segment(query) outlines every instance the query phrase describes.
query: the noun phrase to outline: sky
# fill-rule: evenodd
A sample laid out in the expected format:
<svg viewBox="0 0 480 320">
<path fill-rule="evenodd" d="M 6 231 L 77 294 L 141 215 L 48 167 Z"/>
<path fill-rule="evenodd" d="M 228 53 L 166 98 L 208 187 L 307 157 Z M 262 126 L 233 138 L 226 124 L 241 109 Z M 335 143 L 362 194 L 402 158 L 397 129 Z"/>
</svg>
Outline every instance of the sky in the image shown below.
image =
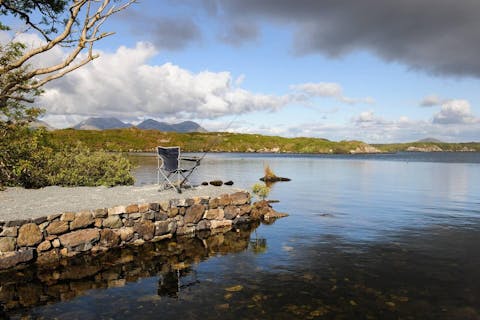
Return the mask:
<svg viewBox="0 0 480 320">
<path fill-rule="evenodd" d="M 480 141 L 480 0 L 360 0 L 142 0 L 106 22 L 102 29 L 117 33 L 95 44 L 101 56 L 90 64 L 47 85 L 38 103 L 47 110 L 43 120 L 57 128 L 69 127 L 88 117 L 112 116 L 135 124 L 149 118 L 173 123 L 192 119 L 210 131 L 226 131 L 272 135 L 320 137 L 332 140 L 360 140 L 370 143 L 385 143 L 414 141 L 429 137 L 449 142 Z M 64 49 L 58 49 L 36 62 L 42 64 L 65 54 Z"/>
</svg>

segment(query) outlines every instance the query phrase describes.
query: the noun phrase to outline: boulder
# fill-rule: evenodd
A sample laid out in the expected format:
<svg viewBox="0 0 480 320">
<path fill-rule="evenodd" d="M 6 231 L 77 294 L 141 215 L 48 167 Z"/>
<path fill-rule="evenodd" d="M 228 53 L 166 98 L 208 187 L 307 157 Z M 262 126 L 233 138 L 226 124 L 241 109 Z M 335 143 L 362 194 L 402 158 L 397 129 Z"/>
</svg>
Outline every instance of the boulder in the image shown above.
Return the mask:
<svg viewBox="0 0 480 320">
<path fill-rule="evenodd" d="M 191 223 L 197 223 L 202 218 L 205 211 L 205 206 L 198 204 L 192 206 L 187 208 L 186 211 L 184 219 L 186 224 Z"/>
<path fill-rule="evenodd" d="M 70 229 L 73 230 L 84 228 L 93 225 L 94 221 L 94 219 L 92 213 L 93 212 L 87 211 L 83 212 L 80 212 L 75 215 L 75 219 L 70 223 Z"/>
<path fill-rule="evenodd" d="M 114 216 L 110 216 L 103 220 L 103 227 L 106 228 L 116 229 L 121 228 L 123 224 L 122 221 L 118 215 L 112 215 Z"/>
<path fill-rule="evenodd" d="M 65 247 L 78 251 L 85 251 L 90 250 L 94 243 L 95 243 L 99 240 L 100 236 L 99 230 L 91 228 L 92 229 L 84 229 L 71 232 L 60 236 L 59 239 L 60 243 Z"/>
<path fill-rule="evenodd" d="M 210 224 L 211 229 L 221 228 L 230 227 L 232 226 L 232 221 L 230 220 L 212 220 L 211 219 Z"/>
<path fill-rule="evenodd" d="M 223 181 L 221 180 L 215 180 L 208 182 L 211 184 L 209 185 L 216 186 L 221 186 L 223 185 Z"/>
<path fill-rule="evenodd" d="M 121 240 L 124 241 L 128 242 L 129 241 L 133 238 L 134 234 L 134 232 L 133 228 L 127 227 L 126 227 L 118 230 L 120 237 Z"/>
<path fill-rule="evenodd" d="M 128 206 L 127 206 L 125 210 L 125 214 L 126 212 L 127 214 L 139 212 L 139 208 L 137 204 L 132 204 Z"/>
<path fill-rule="evenodd" d="M 37 246 L 37 250 L 40 252 L 46 251 L 51 249 L 52 246 L 50 241 L 47 240 L 42 242 Z"/>
<path fill-rule="evenodd" d="M 36 224 L 32 223 L 28 223 L 21 226 L 19 229 L 17 240 L 17 245 L 20 246 L 34 246 L 40 243 L 43 239 L 43 235 L 39 228 Z"/>
<path fill-rule="evenodd" d="M 102 229 L 100 232 L 100 239 L 99 243 L 101 246 L 110 247 L 114 247 L 119 245 L 120 241 L 120 235 L 110 229 Z"/>
<path fill-rule="evenodd" d="M 220 220 L 224 218 L 224 210 L 220 208 L 214 208 L 216 209 L 212 209 L 206 210 L 204 215 L 203 218 L 209 220 Z"/>
<path fill-rule="evenodd" d="M 48 233 L 49 234 L 55 235 L 62 234 L 68 231 L 69 229 L 69 222 L 67 221 L 63 221 L 55 220 L 50 223 L 46 229 L 46 230 Z"/>
<path fill-rule="evenodd" d="M 159 221 L 155 222 L 155 236 L 158 236 L 163 235 L 169 233 L 174 233 L 176 228 L 176 224 L 175 221 Z"/>
<path fill-rule="evenodd" d="M 0 239 L 0 253 L 3 252 L 10 252 L 15 250 L 16 244 L 16 238 L 12 237 L 3 237 L 1 238 Z"/>
<path fill-rule="evenodd" d="M 224 215 L 225 219 L 233 220 L 236 216 L 240 214 L 240 208 L 236 207 L 237 206 L 229 205 L 231 206 L 226 206 L 224 209 Z"/>
<path fill-rule="evenodd" d="M 246 192 L 237 192 L 230 195 L 230 200 L 232 205 L 243 205 L 249 202 L 250 198 L 250 195 Z"/>
<path fill-rule="evenodd" d="M 5 253 L 4 254 L 0 254 L 0 269 L 7 269 L 15 266 L 21 263 L 29 262 L 30 261 L 34 259 L 34 250 L 32 249 L 27 249 L 29 250 L 25 250 Z"/>
<path fill-rule="evenodd" d="M 148 220 L 142 220 L 144 221 L 139 221 L 135 223 L 133 228 L 135 232 L 137 232 L 141 238 L 148 241 L 149 240 L 153 239 L 155 232 L 155 225 L 152 221 Z"/>
</svg>

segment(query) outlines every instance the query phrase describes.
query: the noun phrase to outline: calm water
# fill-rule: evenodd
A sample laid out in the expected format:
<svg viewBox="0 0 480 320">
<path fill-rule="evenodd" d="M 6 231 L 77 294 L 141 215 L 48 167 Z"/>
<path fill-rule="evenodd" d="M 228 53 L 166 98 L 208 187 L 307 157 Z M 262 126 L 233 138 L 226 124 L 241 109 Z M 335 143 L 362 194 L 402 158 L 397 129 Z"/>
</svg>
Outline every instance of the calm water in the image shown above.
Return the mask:
<svg viewBox="0 0 480 320">
<path fill-rule="evenodd" d="M 250 189 L 262 174 L 264 165 L 268 163 L 277 175 L 288 177 L 293 181 L 274 184 L 269 198 L 281 200 L 273 207 L 291 215 L 270 225 L 250 226 L 221 235 L 202 235 L 198 237 L 111 252 L 101 257 L 81 257 L 48 270 L 29 269 L 15 273 L 0 274 L 0 300 L 5 310 L 4 317 L 18 318 L 29 314 L 32 318 L 87 319 L 171 319 L 317 319 L 480 319 L 480 153 L 406 153 L 391 155 L 325 156 L 232 154 L 209 154 L 204 160 L 193 182 L 216 179 L 233 180 L 237 186 Z M 139 163 L 136 173 L 138 184 L 154 183 L 156 178 L 156 158 L 146 156 L 135 156 Z"/>
</svg>

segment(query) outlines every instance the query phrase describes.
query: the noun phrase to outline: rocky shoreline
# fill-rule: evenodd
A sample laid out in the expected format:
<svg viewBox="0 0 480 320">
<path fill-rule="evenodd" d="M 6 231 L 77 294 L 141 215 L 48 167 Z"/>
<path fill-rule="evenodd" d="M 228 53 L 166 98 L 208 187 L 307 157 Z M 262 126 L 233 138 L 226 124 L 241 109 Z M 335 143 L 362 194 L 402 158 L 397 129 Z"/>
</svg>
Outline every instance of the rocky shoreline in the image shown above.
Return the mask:
<svg viewBox="0 0 480 320">
<path fill-rule="evenodd" d="M 176 236 L 191 235 L 205 230 L 224 232 L 230 230 L 232 226 L 259 220 L 269 220 L 284 216 L 274 211 L 266 200 L 251 204 L 250 194 L 244 190 L 220 195 L 200 195 L 189 198 L 140 202 L 123 205 L 71 212 L 58 213 L 33 217 L 29 219 L 0 221 L 0 269 L 7 269 L 22 264 L 34 262 L 41 264 L 52 263 L 62 258 L 75 256 L 83 252 L 101 252 L 131 244 L 140 245 L 146 242 L 156 242 Z"/>
</svg>

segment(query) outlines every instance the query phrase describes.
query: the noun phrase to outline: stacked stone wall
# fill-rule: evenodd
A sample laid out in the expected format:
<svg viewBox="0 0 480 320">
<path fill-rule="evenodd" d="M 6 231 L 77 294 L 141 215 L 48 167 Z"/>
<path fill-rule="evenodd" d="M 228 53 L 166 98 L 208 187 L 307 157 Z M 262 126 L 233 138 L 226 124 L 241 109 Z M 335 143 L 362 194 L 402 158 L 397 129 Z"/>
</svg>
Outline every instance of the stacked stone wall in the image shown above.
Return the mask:
<svg viewBox="0 0 480 320">
<path fill-rule="evenodd" d="M 110 248 L 123 246 L 129 244 L 140 245 L 147 241 L 153 242 L 171 238 L 175 235 L 192 235 L 198 232 L 208 230 L 228 230 L 234 225 L 260 219 L 272 212 L 271 207 L 266 202 L 262 205 L 257 204 L 251 205 L 249 192 L 241 191 L 230 194 L 225 194 L 215 198 L 205 197 L 197 197 L 189 199 L 173 199 L 168 201 L 148 203 L 141 203 L 77 212 L 67 212 L 45 216 L 29 220 L 5 221 L 0 223 L 0 269 L 7 269 L 23 263 L 31 262 L 46 263 L 52 262 L 64 257 L 73 256 L 86 251 L 94 252 L 105 251 Z"/>
</svg>

